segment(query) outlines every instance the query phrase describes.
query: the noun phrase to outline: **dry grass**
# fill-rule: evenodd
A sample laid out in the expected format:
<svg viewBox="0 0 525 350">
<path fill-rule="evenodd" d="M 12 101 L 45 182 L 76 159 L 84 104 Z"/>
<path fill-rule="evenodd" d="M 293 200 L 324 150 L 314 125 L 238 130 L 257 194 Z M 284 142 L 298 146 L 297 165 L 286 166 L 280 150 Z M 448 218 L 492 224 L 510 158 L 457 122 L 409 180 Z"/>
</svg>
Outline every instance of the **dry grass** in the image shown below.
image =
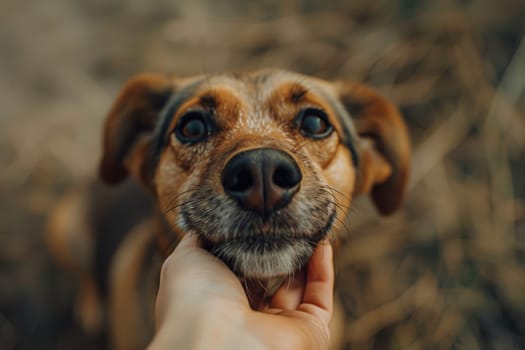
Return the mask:
<svg viewBox="0 0 525 350">
<path fill-rule="evenodd" d="M 40 233 L 48 209 L 63 190 L 92 176 L 98 154 L 101 119 L 126 76 L 143 70 L 172 72 L 179 75 L 226 70 L 243 70 L 274 66 L 330 78 L 362 80 L 374 85 L 399 104 L 409 124 L 414 146 L 414 164 L 409 196 L 404 211 L 384 220 L 376 215 L 366 199 L 359 200 L 348 221 L 351 236 L 339 253 L 339 284 L 347 312 L 346 341 L 351 349 L 516 349 L 525 347 L 525 38 L 525 4 L 521 1 L 440 1 L 405 0 L 397 2 L 335 1 L 320 6 L 306 1 L 266 1 L 250 6 L 240 0 L 228 8 L 205 0 L 175 4 L 167 2 L 112 1 L 73 2 L 55 1 L 2 4 L 0 87 L 0 163 L 4 169 L 0 176 L 0 348 L 46 348 L 95 347 L 94 343 L 86 342 L 71 325 L 68 310 L 72 289 L 50 263 Z"/>
</svg>

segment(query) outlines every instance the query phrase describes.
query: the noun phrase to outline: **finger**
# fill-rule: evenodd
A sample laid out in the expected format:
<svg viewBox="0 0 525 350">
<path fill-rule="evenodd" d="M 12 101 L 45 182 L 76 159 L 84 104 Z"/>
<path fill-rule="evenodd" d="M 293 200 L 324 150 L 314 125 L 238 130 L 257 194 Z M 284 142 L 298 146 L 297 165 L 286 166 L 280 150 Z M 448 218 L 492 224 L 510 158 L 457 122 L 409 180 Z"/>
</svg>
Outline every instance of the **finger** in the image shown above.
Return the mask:
<svg viewBox="0 0 525 350">
<path fill-rule="evenodd" d="M 333 305 L 334 274 L 333 257 L 333 251 L 331 245 L 326 241 L 322 241 L 316 248 L 307 266 L 307 272 L 305 289 L 302 302 L 299 309 L 318 317 L 324 321 L 328 322 L 331 316 Z"/>
<path fill-rule="evenodd" d="M 172 275 L 177 272 L 179 265 L 177 261 L 184 257 L 186 252 L 189 250 L 197 248 L 197 239 L 196 235 L 188 234 L 184 236 L 176 247 L 164 261 L 161 267 L 158 291 L 155 304 L 155 325 L 157 330 L 164 321 L 167 307 L 170 301 L 170 294 L 172 293 L 170 280 L 173 280 Z"/>
<path fill-rule="evenodd" d="M 292 310 L 296 310 L 301 303 L 303 297 L 305 282 L 306 278 L 304 270 L 300 270 L 293 278 L 284 281 L 277 291 L 274 295 L 269 306 L 271 309 Z"/>
</svg>

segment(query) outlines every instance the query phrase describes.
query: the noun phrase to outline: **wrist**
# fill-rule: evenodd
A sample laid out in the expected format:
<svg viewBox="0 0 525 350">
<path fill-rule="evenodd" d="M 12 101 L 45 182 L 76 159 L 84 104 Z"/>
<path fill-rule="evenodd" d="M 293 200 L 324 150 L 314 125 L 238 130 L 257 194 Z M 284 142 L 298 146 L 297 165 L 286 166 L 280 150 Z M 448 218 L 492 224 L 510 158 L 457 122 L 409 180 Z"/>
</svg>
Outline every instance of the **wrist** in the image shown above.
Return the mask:
<svg viewBox="0 0 525 350">
<path fill-rule="evenodd" d="M 211 300 L 197 304 L 173 305 L 167 315 L 172 315 L 164 320 L 150 346 L 149 350 L 164 349 L 166 344 L 190 350 L 211 349 L 239 350 L 244 349 L 264 349 L 258 342 L 256 338 L 247 332 L 245 319 L 250 309 L 241 307 L 237 303 L 225 301 L 217 302 Z"/>
</svg>

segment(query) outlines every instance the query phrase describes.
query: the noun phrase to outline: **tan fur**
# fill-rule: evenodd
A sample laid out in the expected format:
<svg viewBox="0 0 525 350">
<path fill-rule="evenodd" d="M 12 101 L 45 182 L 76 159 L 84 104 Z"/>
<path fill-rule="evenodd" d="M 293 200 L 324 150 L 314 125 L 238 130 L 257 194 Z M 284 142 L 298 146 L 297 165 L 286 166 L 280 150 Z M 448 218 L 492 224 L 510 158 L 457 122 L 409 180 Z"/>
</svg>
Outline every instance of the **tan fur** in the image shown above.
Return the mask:
<svg viewBox="0 0 525 350">
<path fill-rule="evenodd" d="M 48 228 L 47 243 L 52 253 L 61 265 L 74 272 L 82 271 L 87 273 L 91 262 L 92 248 L 92 238 L 86 224 L 83 219 L 85 218 L 84 213 L 86 209 L 82 191 L 75 191 L 62 198 L 60 202 L 57 204 L 48 224 Z"/>
<path fill-rule="evenodd" d="M 152 328 L 144 327 L 144 324 L 152 324 L 153 320 L 154 294 L 155 284 L 143 285 L 144 261 L 145 255 L 151 242 L 152 223 L 145 222 L 135 228 L 125 240 L 116 255 L 110 271 L 109 326 L 111 333 L 111 349 L 144 349 L 149 342 Z M 152 291 L 152 296 L 147 293 Z M 149 307 L 144 307 L 145 302 Z"/>
</svg>

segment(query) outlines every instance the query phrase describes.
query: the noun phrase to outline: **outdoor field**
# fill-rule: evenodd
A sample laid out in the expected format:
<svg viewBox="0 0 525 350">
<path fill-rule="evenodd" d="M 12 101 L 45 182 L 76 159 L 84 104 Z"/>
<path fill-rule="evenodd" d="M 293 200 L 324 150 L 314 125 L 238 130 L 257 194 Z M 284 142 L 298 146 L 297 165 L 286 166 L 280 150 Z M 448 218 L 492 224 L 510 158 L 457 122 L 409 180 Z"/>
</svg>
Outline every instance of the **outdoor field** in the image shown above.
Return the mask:
<svg viewBox="0 0 525 350">
<path fill-rule="evenodd" d="M 361 81 L 375 87 L 399 106 L 410 130 L 413 153 L 410 185 L 404 208 L 390 217 L 380 217 L 367 197 L 356 199 L 347 221 L 342 244 L 337 253 L 337 288 L 346 312 L 345 341 L 347 349 L 525 349 L 525 0 L 474 0 L 324 1 L 302 0 L 220 1 L 58 0 L 3 0 L 0 4 L 0 234 L 0 349 L 101 349 L 104 337 L 87 338 L 73 321 L 72 308 L 75 286 L 49 255 L 43 234 L 48 215 L 60 196 L 93 180 L 100 155 L 102 122 L 120 88 L 129 77 L 140 72 L 159 72 L 183 76 L 276 67 L 330 79 Z"/>
</svg>

